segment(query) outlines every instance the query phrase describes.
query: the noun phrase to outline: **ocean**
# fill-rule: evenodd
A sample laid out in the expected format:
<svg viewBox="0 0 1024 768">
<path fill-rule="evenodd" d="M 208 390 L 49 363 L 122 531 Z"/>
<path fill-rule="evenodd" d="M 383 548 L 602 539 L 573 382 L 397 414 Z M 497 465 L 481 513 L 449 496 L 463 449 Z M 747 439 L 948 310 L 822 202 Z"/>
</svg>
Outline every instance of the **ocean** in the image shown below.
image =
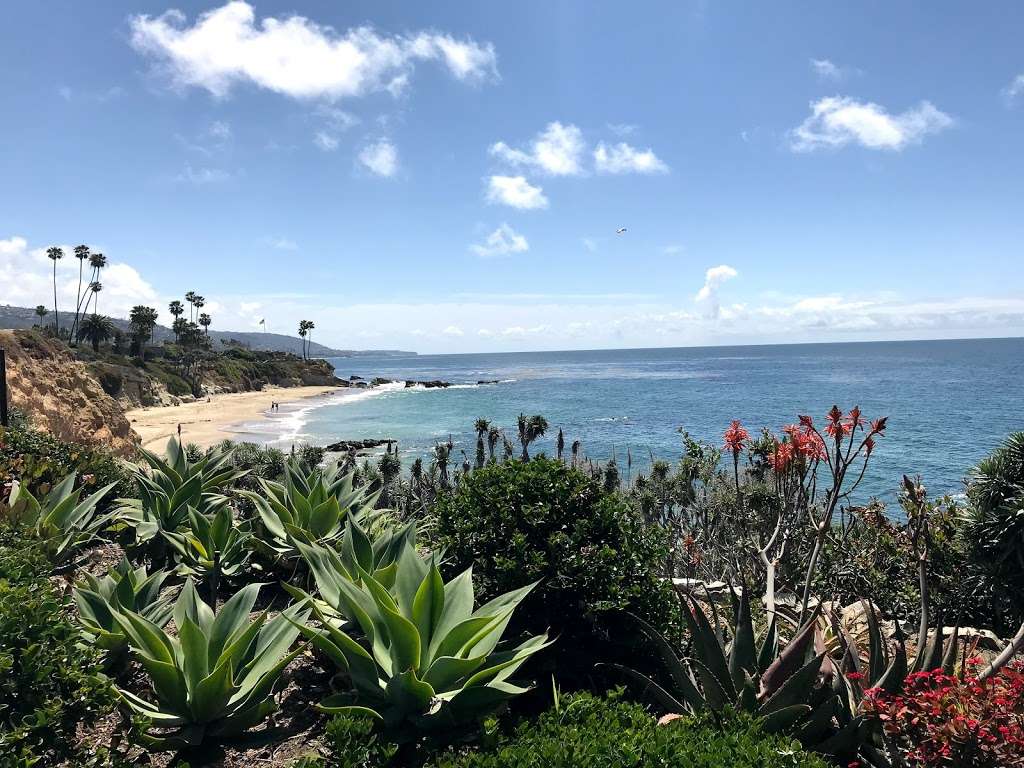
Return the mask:
<svg viewBox="0 0 1024 768">
<path fill-rule="evenodd" d="M 269 420 L 244 426 L 241 437 L 286 446 L 297 441 L 325 444 L 342 439 L 397 438 L 406 469 L 416 456 L 427 457 L 436 441 L 454 440 L 453 465 L 461 464 L 463 450 L 472 461 L 475 448 L 474 421 L 481 416 L 504 428 L 515 443 L 517 414 L 543 414 L 551 428 L 530 450 L 553 455 L 558 428 L 564 431 L 567 447 L 578 438 L 587 457 L 600 462 L 616 455 L 623 476 L 646 470 L 652 457 L 675 461 L 681 454 L 681 430 L 720 446 L 729 421 L 739 418 L 752 434 L 764 426 L 776 431 L 807 413 L 820 422 L 833 403 L 845 410 L 858 404 L 867 418 L 889 416 L 887 435 L 879 442 L 868 473 L 855 498 L 893 501 L 902 474 L 920 475 L 931 496 L 961 492 L 968 469 L 1012 432 L 1024 428 L 1024 338 L 1003 339 L 854 343 L 349 358 L 330 359 L 340 377 L 445 380 L 454 385 L 447 389 L 406 389 L 400 384 L 359 392 L 328 404 L 290 406 Z M 498 380 L 498 384 L 476 384 L 482 380 Z"/>
</svg>

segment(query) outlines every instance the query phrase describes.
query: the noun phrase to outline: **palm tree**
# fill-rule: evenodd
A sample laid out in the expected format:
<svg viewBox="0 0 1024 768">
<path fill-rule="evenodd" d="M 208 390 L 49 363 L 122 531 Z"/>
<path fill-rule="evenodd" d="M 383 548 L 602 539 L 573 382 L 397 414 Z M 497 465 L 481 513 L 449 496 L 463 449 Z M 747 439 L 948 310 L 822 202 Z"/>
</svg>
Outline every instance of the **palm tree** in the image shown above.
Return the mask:
<svg viewBox="0 0 1024 768">
<path fill-rule="evenodd" d="M 528 418 L 524 414 L 520 414 L 517 421 L 519 436 L 519 440 L 522 446 L 521 460 L 525 462 L 529 460 L 528 448 L 531 442 L 544 435 L 548 427 L 548 423 L 544 417 L 539 415 L 532 416 Z"/>
<path fill-rule="evenodd" d="M 150 338 L 155 327 L 158 314 L 156 309 L 137 304 L 130 312 L 129 319 L 133 340 L 138 346 L 139 360 L 144 361 L 145 344 Z"/>
<path fill-rule="evenodd" d="M 76 310 L 71 332 L 72 338 L 76 338 L 76 333 L 80 317 L 81 307 L 83 299 L 88 294 L 83 294 L 82 286 L 84 263 L 91 253 L 89 247 L 84 245 L 79 245 L 74 248 L 74 255 L 79 261 L 79 279 L 76 297 Z"/>
<path fill-rule="evenodd" d="M 190 305 L 190 322 L 193 318 L 192 311 L 192 307 L 197 296 L 197 295 L 194 291 L 190 291 L 185 294 L 185 298 L 186 302 Z"/>
<path fill-rule="evenodd" d="M 175 335 L 176 343 L 181 343 L 181 339 L 182 333 L 186 330 L 189 325 L 189 321 L 180 316 L 172 322 L 172 330 Z"/>
<path fill-rule="evenodd" d="M 311 353 L 311 332 L 315 327 L 315 323 L 312 321 L 307 321 L 307 329 L 306 350 L 305 356 L 308 360 Z"/>
<path fill-rule="evenodd" d="M 90 288 L 94 284 L 99 282 L 101 271 L 107 264 L 107 260 L 104 254 L 100 253 L 91 253 L 89 257 L 90 265 L 93 271 L 90 280 Z M 89 297 L 98 301 L 98 290 L 94 289 Z M 87 300 L 85 305 L 82 310 L 83 314 L 88 312 L 89 301 Z M 93 313 L 96 313 L 97 309 L 96 304 L 93 305 Z"/>
<path fill-rule="evenodd" d="M 45 306 L 40 304 L 36 306 L 35 310 L 35 314 L 39 317 L 39 326 L 42 327 L 43 323 L 43 319 L 49 311 Z"/>
<path fill-rule="evenodd" d="M 495 453 L 496 447 L 501 438 L 502 434 L 499 427 L 491 425 L 488 430 L 487 436 L 488 458 L 490 463 L 495 463 Z"/>
<path fill-rule="evenodd" d="M 184 308 L 182 304 L 179 300 L 174 300 L 169 303 L 168 308 L 170 313 L 174 319 L 172 322 L 172 329 L 175 334 L 176 343 L 179 339 L 178 320 L 184 313 Z"/>
<path fill-rule="evenodd" d="M 490 427 L 490 422 L 486 419 L 482 418 L 478 418 L 475 423 L 474 427 L 477 434 L 476 452 L 475 461 L 475 468 L 479 469 L 483 467 L 486 461 L 484 441 Z"/>
<path fill-rule="evenodd" d="M 198 324 L 204 328 L 206 337 L 210 336 L 209 335 L 209 327 L 212 323 L 212 318 L 207 313 L 202 313 L 199 317 Z"/>
<path fill-rule="evenodd" d="M 205 298 L 200 295 L 196 295 L 193 300 L 196 316 L 193 320 L 193 322 L 198 320 L 199 311 L 205 304 Z"/>
<path fill-rule="evenodd" d="M 306 325 L 308 321 L 304 320 L 300 320 L 298 328 L 298 334 L 302 341 L 302 358 L 305 359 L 305 338 L 307 334 L 307 329 Z"/>
<path fill-rule="evenodd" d="M 56 275 L 57 261 L 64 257 L 64 252 L 62 248 L 58 247 L 51 247 L 47 249 L 47 257 L 53 261 L 53 284 L 54 306 L 55 320 L 54 325 L 55 331 L 55 335 L 59 336 L 59 314 L 57 302 L 57 292 Z"/>
<path fill-rule="evenodd" d="M 78 329 L 79 340 L 84 339 L 90 341 L 94 352 L 98 354 L 100 343 L 111 338 L 115 331 L 115 327 L 109 318 L 94 313 L 83 317 Z"/>
<path fill-rule="evenodd" d="M 92 314 L 97 314 L 98 306 L 98 295 L 103 289 L 102 283 L 97 280 L 90 283 L 89 288 L 93 298 L 93 310 Z"/>
</svg>

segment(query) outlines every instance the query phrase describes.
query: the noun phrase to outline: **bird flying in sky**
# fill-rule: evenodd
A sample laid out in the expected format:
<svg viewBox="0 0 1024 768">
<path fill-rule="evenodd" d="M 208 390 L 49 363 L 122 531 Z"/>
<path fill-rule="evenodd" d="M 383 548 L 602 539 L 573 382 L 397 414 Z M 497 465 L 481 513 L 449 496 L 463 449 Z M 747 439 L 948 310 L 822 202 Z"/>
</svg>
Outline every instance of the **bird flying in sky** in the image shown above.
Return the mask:
<svg viewBox="0 0 1024 768">
<path fill-rule="evenodd" d="M 619 235 L 623 234 L 627 231 L 625 227 L 621 227 L 616 230 L 616 234 Z"/>
</svg>

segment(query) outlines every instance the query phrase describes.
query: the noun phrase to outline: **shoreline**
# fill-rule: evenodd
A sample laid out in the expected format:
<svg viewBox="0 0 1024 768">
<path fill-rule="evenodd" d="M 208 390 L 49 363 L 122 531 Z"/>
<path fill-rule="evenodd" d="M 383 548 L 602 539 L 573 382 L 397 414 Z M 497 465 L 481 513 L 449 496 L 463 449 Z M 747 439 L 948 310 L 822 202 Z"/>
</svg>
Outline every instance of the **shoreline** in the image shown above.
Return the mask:
<svg viewBox="0 0 1024 768">
<path fill-rule="evenodd" d="M 358 389 L 334 386 L 268 387 L 258 391 L 214 394 L 209 399 L 169 406 L 153 406 L 129 410 L 125 414 L 133 430 L 140 436 L 140 447 L 160 453 L 170 437 L 175 436 L 180 424 L 182 442 L 195 444 L 204 449 L 227 439 L 237 439 L 238 434 L 244 434 L 247 422 L 269 420 L 271 403 L 280 403 L 281 414 L 292 413 L 302 408 L 323 404 L 336 395 L 362 391 Z"/>
</svg>

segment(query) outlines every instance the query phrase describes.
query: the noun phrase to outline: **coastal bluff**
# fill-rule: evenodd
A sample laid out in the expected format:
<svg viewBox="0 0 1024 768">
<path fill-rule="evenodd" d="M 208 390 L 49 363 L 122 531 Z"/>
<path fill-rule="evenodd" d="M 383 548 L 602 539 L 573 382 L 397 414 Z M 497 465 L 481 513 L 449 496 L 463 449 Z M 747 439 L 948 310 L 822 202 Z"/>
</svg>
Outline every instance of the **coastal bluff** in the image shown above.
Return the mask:
<svg viewBox="0 0 1024 768">
<path fill-rule="evenodd" d="M 107 393 L 89 366 L 79 360 L 61 343 L 36 332 L 0 330 L 0 347 L 6 352 L 9 395 L 11 406 L 25 413 L 34 426 L 68 442 L 107 448 L 117 455 L 130 456 L 136 452 L 139 439 L 125 416 L 121 404 Z"/>
</svg>

